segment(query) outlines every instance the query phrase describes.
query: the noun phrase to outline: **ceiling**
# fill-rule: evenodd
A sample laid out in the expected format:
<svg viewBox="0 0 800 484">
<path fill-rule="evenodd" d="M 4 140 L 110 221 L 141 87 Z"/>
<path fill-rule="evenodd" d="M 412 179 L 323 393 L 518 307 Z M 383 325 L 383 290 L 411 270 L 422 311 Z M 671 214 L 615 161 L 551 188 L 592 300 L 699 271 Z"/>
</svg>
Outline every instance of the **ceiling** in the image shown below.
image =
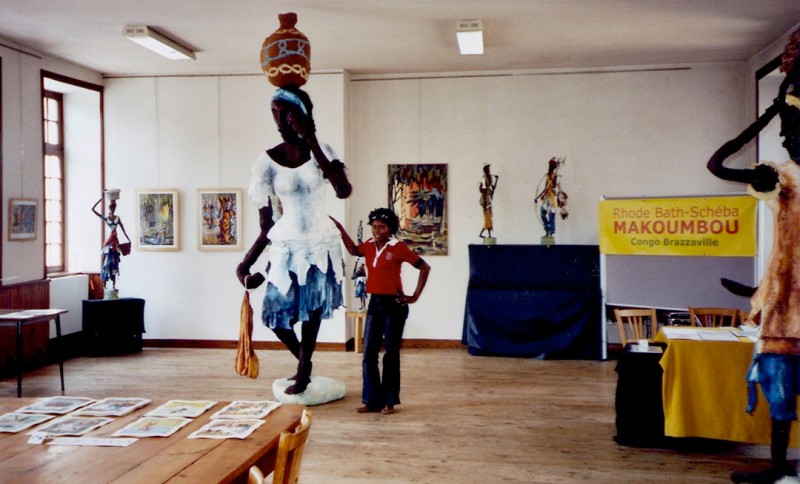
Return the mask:
<svg viewBox="0 0 800 484">
<path fill-rule="evenodd" d="M 346 70 L 361 76 L 545 69 L 574 69 L 747 60 L 800 22 L 800 0 L 292 0 L 0 0 L 0 38 L 19 44 L 35 52 L 61 58 L 110 76 L 139 76 L 260 73 L 260 43 L 278 27 L 277 14 L 292 11 L 298 14 L 297 28 L 310 37 L 312 72 Z M 148 25 L 187 45 L 197 53 L 195 61 L 168 61 L 121 36 L 124 25 Z M 459 56 L 455 36 L 457 19 L 483 19 L 486 54 L 475 56 Z"/>
</svg>

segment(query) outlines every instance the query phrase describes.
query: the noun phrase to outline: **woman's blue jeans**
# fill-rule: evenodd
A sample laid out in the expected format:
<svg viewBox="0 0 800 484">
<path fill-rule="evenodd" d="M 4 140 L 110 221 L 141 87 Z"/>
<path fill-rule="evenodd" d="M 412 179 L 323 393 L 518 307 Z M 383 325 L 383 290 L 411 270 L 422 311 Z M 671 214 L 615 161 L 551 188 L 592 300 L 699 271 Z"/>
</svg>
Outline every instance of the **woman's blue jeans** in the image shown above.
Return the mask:
<svg viewBox="0 0 800 484">
<path fill-rule="evenodd" d="M 404 303 L 398 303 L 396 295 L 370 295 L 365 327 L 365 341 L 362 365 L 363 377 L 362 402 L 372 408 L 381 408 L 386 405 L 395 405 L 400 403 L 399 395 L 400 389 L 400 349 L 405 322 L 408 315 L 408 305 Z M 378 359 L 384 337 L 385 337 L 385 352 L 383 358 L 383 372 L 382 379 L 378 364 Z"/>
</svg>

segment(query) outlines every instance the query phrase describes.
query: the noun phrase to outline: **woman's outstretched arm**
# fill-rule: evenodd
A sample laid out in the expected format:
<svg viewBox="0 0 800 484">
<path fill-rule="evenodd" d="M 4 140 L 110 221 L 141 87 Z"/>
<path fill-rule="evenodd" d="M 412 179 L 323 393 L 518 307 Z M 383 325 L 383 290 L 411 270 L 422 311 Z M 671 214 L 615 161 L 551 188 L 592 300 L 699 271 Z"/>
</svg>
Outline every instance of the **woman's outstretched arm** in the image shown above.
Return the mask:
<svg viewBox="0 0 800 484">
<path fill-rule="evenodd" d="M 332 220 L 339 231 L 346 249 L 347 249 L 348 253 L 354 256 L 361 256 L 356 245 L 352 239 L 341 224 L 336 219 L 331 216 L 328 217 Z"/>
</svg>

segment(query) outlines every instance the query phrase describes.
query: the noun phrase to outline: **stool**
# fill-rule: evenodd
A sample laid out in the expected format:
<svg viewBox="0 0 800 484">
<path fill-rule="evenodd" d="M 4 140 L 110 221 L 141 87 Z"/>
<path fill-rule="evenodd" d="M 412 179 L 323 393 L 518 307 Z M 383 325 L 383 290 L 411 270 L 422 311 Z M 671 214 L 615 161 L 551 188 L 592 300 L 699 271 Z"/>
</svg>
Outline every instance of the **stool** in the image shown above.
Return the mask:
<svg viewBox="0 0 800 484">
<path fill-rule="evenodd" d="M 354 322 L 354 351 L 358 353 L 363 352 L 363 327 L 367 312 L 361 311 L 346 311 L 346 318 L 352 318 Z"/>
</svg>

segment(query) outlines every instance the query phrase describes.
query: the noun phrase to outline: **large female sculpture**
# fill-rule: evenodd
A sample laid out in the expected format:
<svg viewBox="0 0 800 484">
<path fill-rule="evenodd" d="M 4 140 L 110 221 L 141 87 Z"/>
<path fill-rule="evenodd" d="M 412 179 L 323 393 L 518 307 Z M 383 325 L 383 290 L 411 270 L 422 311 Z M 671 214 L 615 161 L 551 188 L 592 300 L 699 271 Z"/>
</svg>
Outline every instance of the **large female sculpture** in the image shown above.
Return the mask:
<svg viewBox="0 0 800 484">
<path fill-rule="evenodd" d="M 757 472 L 734 472 L 731 477 L 734 482 L 775 482 L 786 476 L 796 476 L 796 469 L 786 461 L 791 422 L 796 419 L 797 396 L 800 391 L 800 66 L 797 61 L 800 38 L 800 30 L 793 34 L 784 54 L 781 69 L 786 76 L 772 105 L 751 125 L 735 138 L 727 142 L 714 153 L 707 166 L 713 174 L 723 179 L 747 184 L 750 194 L 766 201 L 774 213 L 775 225 L 772 250 L 765 275 L 751 299 L 752 308 L 748 319 L 760 326 L 754 358 L 747 377 L 750 387 L 748 411 L 752 411 L 757 400 L 756 383 L 760 386 L 769 405 L 772 422 L 771 447 L 772 467 Z M 781 164 L 763 162 L 752 168 L 738 169 L 726 167 L 723 162 L 755 138 L 758 134 L 776 115 L 780 116 L 783 145 L 791 159 Z"/>
<path fill-rule="evenodd" d="M 273 93 L 271 105 L 273 117 L 283 141 L 261 155 L 253 165 L 249 195 L 259 205 L 260 234 L 237 268 L 237 277 L 246 288 L 256 288 L 266 280 L 267 284 L 261 318 L 298 360 L 297 374 L 292 378 L 296 381 L 284 391 L 288 394 L 297 394 L 305 391 L 310 381 L 312 358 L 321 321 L 331 317 L 334 310 L 342 305 L 343 259 L 338 231 L 325 210 L 325 195 L 327 183 L 331 184 L 338 198 L 347 198 L 352 190 L 343 165 L 329 145 L 318 142 L 313 117 L 313 105 L 307 93 L 293 84 L 285 84 Z M 266 279 L 261 273 L 250 274 L 250 269 L 269 243 Z M 305 50 L 308 46 L 284 37 L 276 42 L 283 42 L 283 49 L 278 55 Z M 281 15 L 281 32 L 288 32 L 290 36 L 297 36 L 293 21 L 289 22 Z M 300 341 L 296 336 L 293 325 L 302 321 Z M 263 52 L 268 52 L 266 41 Z"/>
</svg>

